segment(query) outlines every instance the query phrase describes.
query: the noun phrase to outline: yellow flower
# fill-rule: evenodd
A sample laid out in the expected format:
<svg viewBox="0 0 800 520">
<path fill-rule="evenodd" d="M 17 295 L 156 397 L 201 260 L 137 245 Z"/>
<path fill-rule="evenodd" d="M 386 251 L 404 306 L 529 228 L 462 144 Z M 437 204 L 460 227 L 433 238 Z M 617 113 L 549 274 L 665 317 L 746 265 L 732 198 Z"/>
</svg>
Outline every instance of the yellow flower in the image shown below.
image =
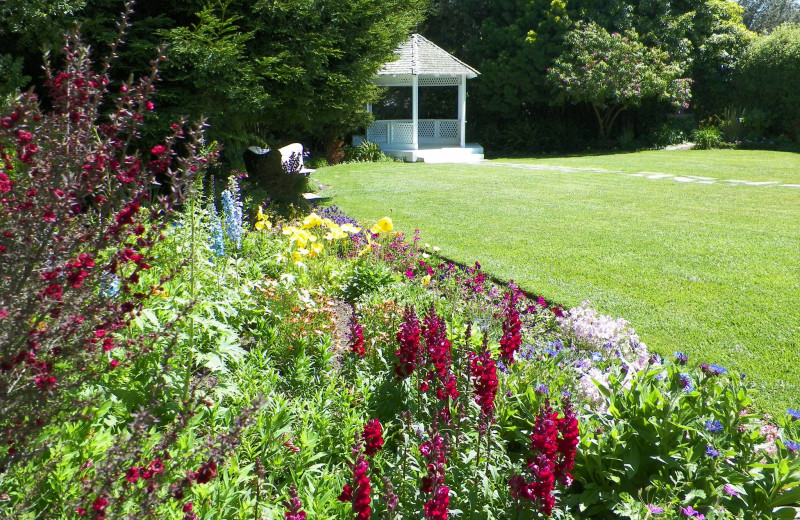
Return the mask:
<svg viewBox="0 0 800 520">
<path fill-rule="evenodd" d="M 310 257 L 313 257 L 319 254 L 323 251 L 323 245 L 318 243 L 314 244 L 312 244 L 308 253 L 306 254 Z"/>
<path fill-rule="evenodd" d="M 348 235 L 342 231 L 342 229 L 338 226 L 334 224 L 335 227 L 331 227 L 331 231 L 325 234 L 324 238 L 329 241 L 337 240 L 348 237 Z"/>
<path fill-rule="evenodd" d="M 266 215 L 262 213 L 261 207 L 259 207 L 257 217 L 257 221 L 255 224 L 255 228 L 258 230 L 268 230 L 272 229 L 272 224 Z"/>
<path fill-rule="evenodd" d="M 422 280 L 422 285 L 425 286 L 429 284 L 431 280 L 431 275 L 426 275 Z"/>
<path fill-rule="evenodd" d="M 316 213 L 312 213 L 306 217 L 303 221 L 302 228 L 307 229 L 318 226 L 323 225 L 323 221 Z"/>
<path fill-rule="evenodd" d="M 352 234 L 356 234 L 360 232 L 361 230 L 362 229 L 349 223 L 346 223 L 342 225 L 340 229 L 344 232 Z"/>
<path fill-rule="evenodd" d="M 377 222 L 371 229 L 372 233 L 377 234 L 383 232 L 391 232 L 393 229 L 393 223 L 390 217 L 384 217 Z"/>
</svg>

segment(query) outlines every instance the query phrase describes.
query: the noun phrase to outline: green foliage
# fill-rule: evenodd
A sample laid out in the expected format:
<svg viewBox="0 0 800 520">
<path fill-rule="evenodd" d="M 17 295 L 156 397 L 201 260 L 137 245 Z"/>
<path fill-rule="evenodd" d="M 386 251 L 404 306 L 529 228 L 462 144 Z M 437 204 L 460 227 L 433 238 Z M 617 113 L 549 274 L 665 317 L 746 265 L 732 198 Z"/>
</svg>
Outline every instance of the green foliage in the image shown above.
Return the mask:
<svg viewBox="0 0 800 520">
<path fill-rule="evenodd" d="M 387 156 L 383 153 L 378 144 L 365 140 L 358 144 L 358 146 L 348 147 L 345 151 L 345 162 L 379 162 L 387 160 Z"/>
<path fill-rule="evenodd" d="M 759 119 L 758 124 L 768 136 L 777 136 L 784 135 L 794 140 L 800 139 L 800 93 L 795 87 L 800 81 L 800 25 L 783 25 L 768 35 L 758 37 L 747 50 L 740 62 L 734 80 L 737 98 L 737 104 Z"/>
<path fill-rule="evenodd" d="M 0 106 L 4 106 L 10 103 L 19 91 L 31 78 L 23 75 L 22 70 L 22 59 L 13 57 L 7 54 L 0 54 Z"/>
<path fill-rule="evenodd" d="M 344 299 L 349 302 L 354 302 L 361 297 L 374 292 L 396 280 L 396 278 L 390 270 L 384 265 L 367 261 L 358 261 L 352 263 L 347 266 L 347 270 L 341 275 L 341 294 Z"/>
<path fill-rule="evenodd" d="M 746 515 L 770 517 L 792 500 L 783 490 L 800 476 L 800 460 L 784 459 L 780 464 L 772 463 L 779 450 L 773 437 L 765 437 L 764 423 L 750 413 L 746 388 L 737 375 L 730 376 L 690 371 L 683 373 L 677 366 L 653 368 L 632 379 L 629 387 L 619 388 L 612 379 L 613 390 L 597 385 L 608 399 L 608 412 L 590 413 L 584 432 L 574 474 L 584 489 L 573 498 L 583 512 L 591 517 L 627 510 L 626 518 L 644 518 L 631 512 L 631 497 L 638 497 L 642 502 L 675 511 L 680 506 L 714 510 L 719 514 Z"/>
<path fill-rule="evenodd" d="M 707 150 L 720 147 L 723 142 L 723 135 L 719 128 L 712 126 L 704 126 L 692 132 L 692 139 L 695 144 L 695 148 L 699 150 Z"/>
<path fill-rule="evenodd" d="M 565 50 L 547 74 L 547 79 L 558 91 L 557 101 L 585 102 L 591 105 L 595 113 L 601 139 L 607 137 L 618 116 L 623 110 L 640 105 L 644 98 L 652 97 L 665 101 L 678 108 L 687 108 L 690 96 L 690 79 L 681 77 L 687 64 L 670 60 L 667 52 L 657 48 L 646 47 L 635 32 L 629 31 L 624 34 L 610 33 L 593 22 L 585 24 L 579 22 L 576 27 L 565 35 Z"/>
</svg>

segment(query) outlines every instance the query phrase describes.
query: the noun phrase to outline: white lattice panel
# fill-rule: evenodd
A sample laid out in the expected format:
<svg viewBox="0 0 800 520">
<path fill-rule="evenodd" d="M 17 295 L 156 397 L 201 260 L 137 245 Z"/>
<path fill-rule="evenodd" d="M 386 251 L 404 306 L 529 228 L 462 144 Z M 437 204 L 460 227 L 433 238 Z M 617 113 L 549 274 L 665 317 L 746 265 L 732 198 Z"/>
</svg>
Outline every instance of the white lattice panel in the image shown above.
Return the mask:
<svg viewBox="0 0 800 520">
<path fill-rule="evenodd" d="M 440 120 L 439 123 L 439 134 L 437 137 L 443 140 L 448 140 L 459 139 L 459 120 Z"/>
<path fill-rule="evenodd" d="M 459 77 L 419 77 L 418 82 L 418 86 L 456 86 L 460 84 L 461 78 Z"/>
<path fill-rule="evenodd" d="M 418 120 L 418 135 L 420 140 L 426 139 L 430 140 L 435 138 L 435 129 L 436 125 L 434 120 Z"/>
<path fill-rule="evenodd" d="M 367 129 L 367 140 L 373 142 L 380 144 L 387 143 L 388 141 L 388 123 L 385 121 L 376 121 Z"/>
<path fill-rule="evenodd" d="M 406 144 L 411 144 L 413 141 L 413 123 L 392 123 L 391 128 L 391 143 Z"/>
</svg>

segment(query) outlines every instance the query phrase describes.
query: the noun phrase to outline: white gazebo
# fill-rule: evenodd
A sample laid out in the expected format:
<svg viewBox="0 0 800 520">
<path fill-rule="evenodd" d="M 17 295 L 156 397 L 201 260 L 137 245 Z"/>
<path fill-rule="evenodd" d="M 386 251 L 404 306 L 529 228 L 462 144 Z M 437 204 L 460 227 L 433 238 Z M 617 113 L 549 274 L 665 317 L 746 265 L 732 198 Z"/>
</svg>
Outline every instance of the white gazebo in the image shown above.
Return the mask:
<svg viewBox="0 0 800 520">
<path fill-rule="evenodd" d="M 367 130 L 366 139 L 379 145 L 385 154 L 413 162 L 420 160 L 426 162 L 476 162 L 483 159 L 483 149 L 480 145 L 466 142 L 465 135 L 466 111 L 466 80 L 477 77 L 478 71 L 459 60 L 419 34 L 413 34 L 395 52 L 398 59 L 384 65 L 375 79 L 375 84 L 386 87 L 411 87 L 411 113 L 408 119 L 375 120 Z M 458 87 L 457 119 L 419 119 L 419 87 L 440 87 L 445 86 Z M 373 106 L 368 104 L 368 110 L 372 113 Z"/>
</svg>

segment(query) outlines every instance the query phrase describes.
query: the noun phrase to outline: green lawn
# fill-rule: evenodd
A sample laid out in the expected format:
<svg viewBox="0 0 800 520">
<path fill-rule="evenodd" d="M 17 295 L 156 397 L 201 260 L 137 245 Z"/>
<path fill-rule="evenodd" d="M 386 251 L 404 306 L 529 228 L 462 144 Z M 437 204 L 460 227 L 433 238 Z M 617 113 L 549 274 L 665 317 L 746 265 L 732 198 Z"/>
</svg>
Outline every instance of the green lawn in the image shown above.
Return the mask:
<svg viewBox="0 0 800 520">
<path fill-rule="evenodd" d="M 662 151 L 636 153 L 536 159 L 503 159 L 479 165 L 438 165 L 387 163 L 345 165 L 321 169 L 315 177 L 330 188 L 331 201 L 365 222 L 390 214 L 400 230 L 422 229 L 424 241 L 441 247 L 445 255 L 462 262 L 480 261 L 487 271 L 502 279 L 513 279 L 525 289 L 570 307 L 588 299 L 602 313 L 628 318 L 651 350 L 670 356 L 674 350 L 685 350 L 694 362 L 712 362 L 746 373 L 755 386 L 759 406 L 773 412 L 789 407 L 800 408 L 800 358 L 800 188 L 689 183 L 601 172 L 557 168 L 599 168 L 630 173 L 646 172 L 800 184 L 800 156 L 786 153 L 739 151 Z M 516 168 L 497 164 L 510 162 L 524 166 Z"/>
</svg>

